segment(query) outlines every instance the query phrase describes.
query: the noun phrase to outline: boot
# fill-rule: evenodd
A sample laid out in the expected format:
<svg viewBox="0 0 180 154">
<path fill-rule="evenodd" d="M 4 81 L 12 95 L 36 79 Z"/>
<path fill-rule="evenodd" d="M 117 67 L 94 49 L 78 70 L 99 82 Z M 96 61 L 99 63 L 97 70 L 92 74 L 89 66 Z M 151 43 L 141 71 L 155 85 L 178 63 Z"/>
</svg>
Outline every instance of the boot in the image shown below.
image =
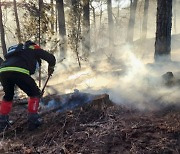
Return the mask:
<svg viewBox="0 0 180 154">
<path fill-rule="evenodd" d="M 34 113 L 29 113 L 28 116 L 28 130 L 32 131 L 36 129 L 40 126 L 41 126 L 43 121 L 42 120 L 39 115 L 40 114 Z"/>
<path fill-rule="evenodd" d="M 3 99 L 4 100 L 0 101 L 0 132 L 4 131 L 4 130 L 10 126 L 9 121 L 9 116 L 8 115 L 11 110 L 12 106 L 12 101 L 7 101 Z"/>
<path fill-rule="evenodd" d="M 9 127 L 9 116 L 7 115 L 0 115 L 0 132 L 2 132 L 7 128 Z"/>
<path fill-rule="evenodd" d="M 40 117 L 37 112 L 38 112 L 39 102 L 41 100 L 37 97 L 30 97 L 30 99 L 28 101 L 28 128 L 30 131 L 34 130 L 39 127 L 42 123 L 42 119 L 40 119 Z"/>
</svg>

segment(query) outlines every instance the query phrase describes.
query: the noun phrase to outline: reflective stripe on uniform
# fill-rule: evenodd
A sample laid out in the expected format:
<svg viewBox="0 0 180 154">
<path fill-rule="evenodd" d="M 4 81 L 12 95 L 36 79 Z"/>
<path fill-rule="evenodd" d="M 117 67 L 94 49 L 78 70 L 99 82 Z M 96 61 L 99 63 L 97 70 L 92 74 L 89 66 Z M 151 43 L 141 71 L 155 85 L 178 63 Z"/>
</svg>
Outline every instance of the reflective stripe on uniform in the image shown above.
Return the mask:
<svg viewBox="0 0 180 154">
<path fill-rule="evenodd" d="M 13 71 L 19 72 L 29 75 L 30 74 L 29 70 L 23 68 L 15 67 L 2 67 L 4 68 L 0 68 L 0 72 Z"/>
</svg>

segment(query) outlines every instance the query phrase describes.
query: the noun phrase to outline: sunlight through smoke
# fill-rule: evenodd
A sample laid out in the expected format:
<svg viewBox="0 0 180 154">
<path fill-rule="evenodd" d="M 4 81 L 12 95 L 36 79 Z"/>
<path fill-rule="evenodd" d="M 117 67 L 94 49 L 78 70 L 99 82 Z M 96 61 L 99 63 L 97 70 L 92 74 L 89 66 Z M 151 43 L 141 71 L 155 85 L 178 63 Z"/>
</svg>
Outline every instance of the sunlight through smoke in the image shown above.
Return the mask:
<svg viewBox="0 0 180 154">
<path fill-rule="evenodd" d="M 126 51 L 126 53 L 122 56 L 124 57 L 122 57 L 124 61 L 125 61 L 127 66 L 127 70 L 126 73 L 127 71 L 126 79 L 127 81 L 131 81 L 135 78 L 138 77 L 138 78 L 146 74 L 147 72 L 145 66 L 140 59 L 138 59 L 135 55 L 135 54 L 130 51 Z"/>
</svg>

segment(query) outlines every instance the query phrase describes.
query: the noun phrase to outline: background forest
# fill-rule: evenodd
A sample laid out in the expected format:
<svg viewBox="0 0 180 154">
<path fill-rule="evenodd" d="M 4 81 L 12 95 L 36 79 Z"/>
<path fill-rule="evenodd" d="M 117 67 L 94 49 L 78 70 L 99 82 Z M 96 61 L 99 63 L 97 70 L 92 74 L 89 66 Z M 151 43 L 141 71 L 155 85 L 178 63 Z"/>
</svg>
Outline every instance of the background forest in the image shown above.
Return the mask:
<svg viewBox="0 0 180 154">
<path fill-rule="evenodd" d="M 120 48 L 124 43 L 134 44 L 132 42 L 136 41 L 143 47 L 145 39 L 155 38 L 156 30 L 157 1 L 148 1 L 114 0 L 83 0 L 81 1 L 77 0 L 57 1 L 53 0 L 25 1 L 21 0 L 5 1 L 2 0 L 1 4 L 2 14 L 2 24 L 1 29 L 2 33 L 1 38 L 2 54 L 1 52 L 2 58 L 6 50 L 3 46 L 9 47 L 10 45 L 30 39 L 32 39 L 51 52 L 58 53 L 58 59 L 68 58 L 67 54 L 74 55 L 74 59 L 78 60 L 79 66 L 81 62 L 88 59 L 86 58 L 94 52 L 108 52 L 108 55 L 114 52 L 108 47 L 116 47 Z M 179 2 L 175 0 L 173 2 L 172 34 L 178 34 L 178 30 L 177 25 L 179 21 L 178 17 L 179 13 L 178 9 Z M 144 48 L 142 52 L 147 52 L 154 52 L 152 51 L 144 51 Z M 109 52 L 105 50 L 111 50 Z M 103 57 L 104 53 L 101 54 Z"/>
</svg>

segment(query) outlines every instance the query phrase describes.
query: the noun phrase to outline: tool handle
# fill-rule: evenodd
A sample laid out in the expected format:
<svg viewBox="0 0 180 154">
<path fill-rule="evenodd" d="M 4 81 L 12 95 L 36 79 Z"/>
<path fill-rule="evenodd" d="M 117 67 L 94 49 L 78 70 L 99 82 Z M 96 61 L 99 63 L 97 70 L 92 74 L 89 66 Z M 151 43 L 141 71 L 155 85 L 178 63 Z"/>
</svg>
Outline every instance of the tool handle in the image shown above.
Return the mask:
<svg viewBox="0 0 180 154">
<path fill-rule="evenodd" d="M 51 74 L 47 76 L 49 77 L 47 78 L 45 83 L 41 91 L 41 93 L 40 97 L 42 97 L 44 93 L 45 89 L 46 86 L 51 76 Z"/>
</svg>

